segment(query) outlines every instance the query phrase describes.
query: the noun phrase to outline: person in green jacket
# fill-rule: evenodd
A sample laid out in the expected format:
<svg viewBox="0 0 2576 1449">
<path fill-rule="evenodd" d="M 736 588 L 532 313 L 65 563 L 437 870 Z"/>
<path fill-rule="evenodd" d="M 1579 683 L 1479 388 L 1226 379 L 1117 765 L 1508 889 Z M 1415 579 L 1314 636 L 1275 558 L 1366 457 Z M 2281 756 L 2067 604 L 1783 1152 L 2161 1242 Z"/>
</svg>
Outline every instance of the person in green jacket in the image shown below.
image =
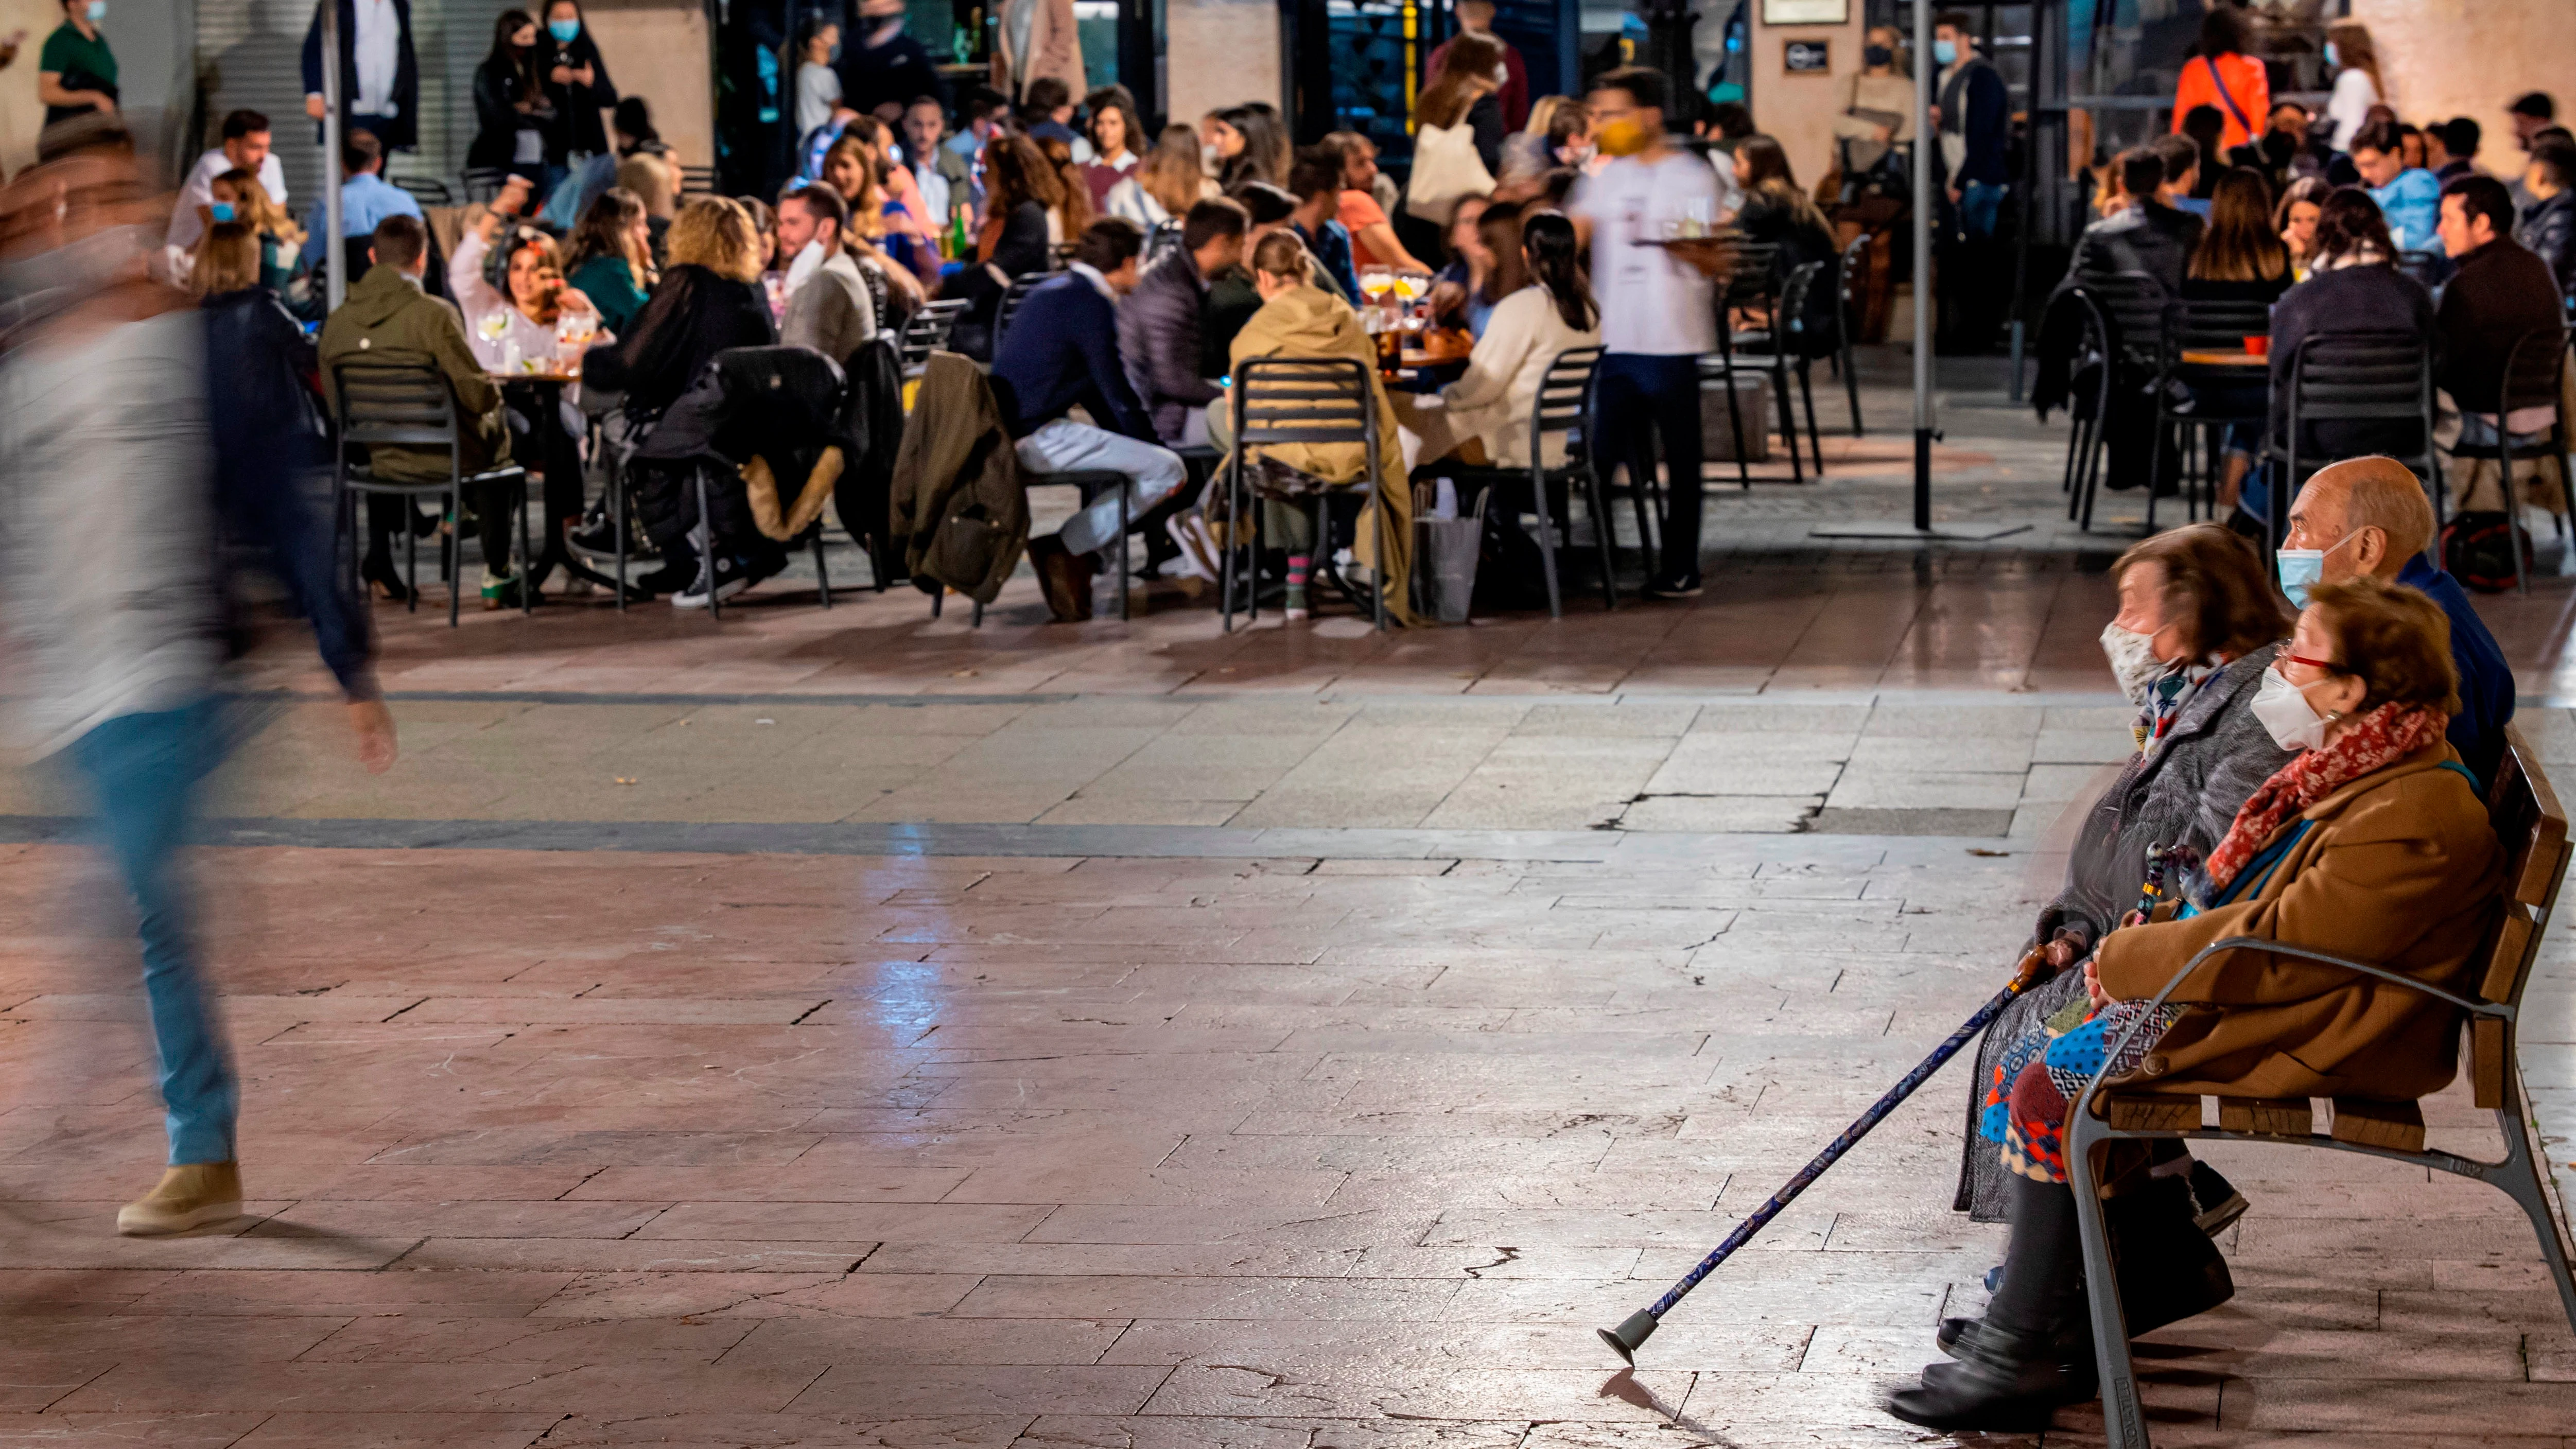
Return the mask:
<svg viewBox="0 0 2576 1449">
<path fill-rule="evenodd" d="M 319 358 L 326 398 L 336 412 L 336 366 L 353 361 L 429 363 L 445 377 L 455 400 L 459 433 L 458 471 L 468 475 L 498 466 L 510 457 L 501 389 L 476 360 L 456 308 L 422 291 L 428 253 L 428 232 L 418 217 L 395 215 L 381 221 L 372 236 L 371 265 L 326 320 L 320 336 Z M 386 447 L 371 449 L 370 472 L 388 480 L 430 482 L 450 477 L 449 455 L 444 447 Z M 398 501 L 371 500 L 368 550 L 361 576 L 388 596 L 402 597 L 404 586 L 395 580 L 386 534 L 404 523 Z M 511 512 L 499 496 L 478 501 L 487 575 L 507 576 Z"/>
<path fill-rule="evenodd" d="M 566 282 L 593 302 L 609 332 L 623 336 L 647 304 L 653 279 L 649 222 L 646 206 L 637 192 L 612 186 L 593 201 L 569 241 L 566 264 Z"/>
<path fill-rule="evenodd" d="M 62 0 L 65 22 L 48 36 L 40 52 L 38 98 L 46 105 L 45 126 L 95 112 L 115 113 L 119 105 L 117 60 L 97 26 L 106 14 L 106 0 Z"/>
</svg>

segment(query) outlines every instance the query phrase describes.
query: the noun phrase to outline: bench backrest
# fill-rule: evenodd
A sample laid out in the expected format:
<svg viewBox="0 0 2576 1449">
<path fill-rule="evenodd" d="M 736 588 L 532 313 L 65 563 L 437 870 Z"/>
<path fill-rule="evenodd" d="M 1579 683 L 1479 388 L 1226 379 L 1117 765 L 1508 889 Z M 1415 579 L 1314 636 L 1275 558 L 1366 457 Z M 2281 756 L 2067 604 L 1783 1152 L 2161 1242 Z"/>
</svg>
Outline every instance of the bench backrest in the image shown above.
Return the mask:
<svg viewBox="0 0 2576 1449">
<path fill-rule="evenodd" d="M 2487 1001 L 2519 1007 L 2569 861 L 2568 822 L 2536 752 L 2517 726 L 2506 726 L 2506 744 L 2489 797 L 2491 818 L 2507 857 L 2503 911 L 2492 936 L 2477 994 Z M 2513 1057 L 2508 1023 L 2483 1020 L 2474 1023 L 2470 1044 L 2470 1069 L 2477 1106 L 2502 1107 Z"/>
</svg>

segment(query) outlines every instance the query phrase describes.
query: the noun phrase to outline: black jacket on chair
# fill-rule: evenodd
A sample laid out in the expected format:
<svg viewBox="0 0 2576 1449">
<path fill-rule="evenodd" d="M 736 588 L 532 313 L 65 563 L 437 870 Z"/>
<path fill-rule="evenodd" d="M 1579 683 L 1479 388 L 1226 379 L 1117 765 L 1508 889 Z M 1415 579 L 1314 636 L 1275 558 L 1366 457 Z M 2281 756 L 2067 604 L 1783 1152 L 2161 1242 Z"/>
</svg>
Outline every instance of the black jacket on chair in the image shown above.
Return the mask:
<svg viewBox="0 0 2576 1449">
<path fill-rule="evenodd" d="M 757 456 L 765 458 L 783 494 L 801 486 L 826 448 L 838 444 L 845 381 L 838 365 L 807 347 L 760 346 L 729 349 L 715 355 L 635 449 L 634 460 L 662 485 L 638 489 L 637 508 L 648 533 L 665 544 L 694 523 L 694 493 L 676 485 L 697 465 L 710 468 L 709 509 L 717 553 L 742 553 L 758 547 L 741 469 Z"/>
<path fill-rule="evenodd" d="M 881 582 L 899 572 L 904 553 L 900 540 L 894 537 L 890 519 L 890 488 L 904 427 L 901 362 L 897 350 L 881 337 L 857 348 L 842 366 L 847 385 L 837 429 L 847 462 L 834 490 L 835 513 L 854 540 L 868 545 Z"/>
</svg>

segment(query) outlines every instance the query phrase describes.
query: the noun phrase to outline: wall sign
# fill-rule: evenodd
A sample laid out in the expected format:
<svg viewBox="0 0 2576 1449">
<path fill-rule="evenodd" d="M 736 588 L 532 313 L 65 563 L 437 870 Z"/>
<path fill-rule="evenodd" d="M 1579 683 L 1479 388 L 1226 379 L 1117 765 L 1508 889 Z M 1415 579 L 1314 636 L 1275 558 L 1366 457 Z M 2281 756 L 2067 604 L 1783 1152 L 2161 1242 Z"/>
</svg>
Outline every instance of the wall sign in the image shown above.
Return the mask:
<svg viewBox="0 0 2576 1449">
<path fill-rule="evenodd" d="M 1762 0 L 1762 23 L 1769 26 L 1802 25 L 1840 25 L 1850 21 L 1850 0 Z"/>
<path fill-rule="evenodd" d="M 1830 42 L 1826 40 L 1792 40 L 1784 43 L 1783 52 L 1784 74 L 1829 74 L 1831 69 L 1830 56 Z"/>
</svg>

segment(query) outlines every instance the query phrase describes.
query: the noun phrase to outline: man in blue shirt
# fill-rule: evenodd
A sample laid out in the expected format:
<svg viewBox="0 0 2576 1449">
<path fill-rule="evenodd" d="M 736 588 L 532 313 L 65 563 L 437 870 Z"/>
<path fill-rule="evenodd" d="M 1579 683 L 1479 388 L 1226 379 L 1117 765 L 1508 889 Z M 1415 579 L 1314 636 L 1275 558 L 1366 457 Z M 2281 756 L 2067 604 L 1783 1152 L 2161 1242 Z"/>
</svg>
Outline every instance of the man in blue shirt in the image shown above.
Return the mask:
<svg viewBox="0 0 2576 1449">
<path fill-rule="evenodd" d="M 2314 581 L 2329 582 L 2364 574 L 2420 590 L 2442 607 L 2451 623 L 2450 645 L 2458 674 L 2461 709 L 2450 721 L 2448 739 L 2480 781 L 2491 783 L 2503 749 L 2503 731 L 2515 712 L 2515 684 L 2510 667 L 2458 581 L 2423 556 L 2434 537 L 2434 516 L 2421 483 L 2405 465 L 2385 456 L 2368 456 L 2337 463 L 2314 474 L 2291 507 L 2282 563 L 2286 576 L 2296 578 L 2297 550 L 2320 550 Z M 2293 603 L 2304 603 L 2305 583 L 2289 590 Z"/>
<path fill-rule="evenodd" d="M 1078 240 L 1067 273 L 1030 291 L 996 344 L 991 380 L 995 401 L 1022 469 L 1038 474 L 1098 470 L 1128 475 L 1127 506 L 1131 524 L 1178 491 L 1188 476 L 1182 458 L 1160 444 L 1151 419 L 1134 391 L 1118 348 L 1117 301 L 1138 285 L 1143 229 L 1121 217 L 1094 220 Z M 1120 497 L 1105 492 L 1065 523 L 1056 536 L 1033 539 L 1028 550 L 1053 615 L 1061 622 L 1088 619 L 1091 613 L 1090 585 L 1103 553 L 1119 542 Z M 1095 422 L 1085 425 L 1066 416 L 1079 403 Z"/>
<path fill-rule="evenodd" d="M 381 142 L 369 131 L 353 130 L 343 138 L 342 161 L 346 178 L 342 187 L 342 234 L 345 239 L 371 237 L 379 223 L 391 215 L 423 217 L 419 204 L 409 193 L 383 180 L 384 155 Z M 308 214 L 302 257 L 309 266 L 323 258 L 327 229 L 326 198 L 316 197 Z"/>
<path fill-rule="evenodd" d="M 2400 139 L 2394 123 L 2381 122 L 2366 126 L 2354 138 L 2349 152 L 2370 196 L 2379 205 L 2388 222 L 2391 236 L 2401 251 L 2444 252 L 2438 232 L 2441 184 L 2430 171 L 2405 166 Z"/>
<path fill-rule="evenodd" d="M 1362 298 L 1349 231 L 1337 218 L 1343 166 L 1341 157 L 1318 150 L 1301 150 L 1290 169 L 1288 189 L 1299 203 L 1290 220 L 1293 227 L 1343 300 L 1356 304 Z"/>
</svg>

